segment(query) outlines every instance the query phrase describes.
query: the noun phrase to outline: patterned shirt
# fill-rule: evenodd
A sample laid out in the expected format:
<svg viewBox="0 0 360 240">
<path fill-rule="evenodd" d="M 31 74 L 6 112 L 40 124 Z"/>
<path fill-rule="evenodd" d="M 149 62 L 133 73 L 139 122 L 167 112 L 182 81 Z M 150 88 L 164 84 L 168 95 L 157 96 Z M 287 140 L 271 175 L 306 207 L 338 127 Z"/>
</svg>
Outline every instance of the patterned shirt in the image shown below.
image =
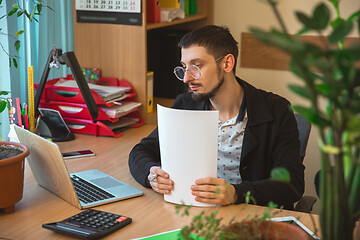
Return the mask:
<svg viewBox="0 0 360 240">
<path fill-rule="evenodd" d="M 218 138 L 218 150 L 217 173 L 217 177 L 225 179 L 228 183 L 232 184 L 236 184 L 241 183 L 242 179 L 240 173 L 240 161 L 244 135 L 248 119 L 247 115 L 246 106 L 246 101 L 244 87 L 243 89 L 243 96 L 242 103 L 239 110 L 239 114 L 235 117 L 223 123 L 220 120 L 218 126 L 219 131 Z M 207 99 L 205 107 L 206 110 L 210 110 L 210 101 Z"/>
<path fill-rule="evenodd" d="M 237 116 L 223 123 L 219 120 L 219 125 L 218 146 L 217 177 L 225 179 L 228 183 L 233 184 L 237 184 L 241 183 L 240 166 L 240 158 L 241 154 L 244 135 L 245 130 L 247 122 L 247 113 L 246 111 L 243 121 L 237 121 Z"/>
</svg>

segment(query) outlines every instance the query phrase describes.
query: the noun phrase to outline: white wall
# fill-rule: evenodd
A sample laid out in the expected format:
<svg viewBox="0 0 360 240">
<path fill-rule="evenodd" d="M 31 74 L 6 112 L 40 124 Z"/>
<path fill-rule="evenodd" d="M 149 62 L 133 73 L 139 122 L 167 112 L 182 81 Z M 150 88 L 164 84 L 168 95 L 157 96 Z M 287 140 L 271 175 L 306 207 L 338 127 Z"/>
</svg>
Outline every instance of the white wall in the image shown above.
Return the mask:
<svg viewBox="0 0 360 240">
<path fill-rule="evenodd" d="M 225 25 L 229 27 L 240 46 L 241 42 L 241 32 L 249 32 L 248 29 L 251 25 L 268 30 L 273 27 L 279 28 L 271 8 L 265 2 L 265 0 L 214 0 L 214 24 L 219 25 Z M 244 68 L 240 68 L 238 63 L 237 75 L 257 87 L 280 95 L 286 98 L 293 104 L 306 104 L 304 100 L 294 95 L 286 86 L 290 83 L 300 83 L 300 80 L 293 76 L 291 72 L 285 71 Z M 317 146 L 317 129 L 313 127 L 311 133 L 306 156 L 304 162 L 305 168 L 305 194 L 308 195 L 316 196 L 314 185 L 314 177 L 320 166 L 320 155 Z M 300 10 L 308 14 L 310 14 L 319 1 L 309 0 L 280 0 L 279 9 L 290 33 L 295 33 L 301 28 L 295 16 L 295 10 Z M 360 9 L 360 0 L 342 0 L 340 7 L 341 16 L 347 17 L 356 10 Z M 314 212 L 318 212 L 318 200 L 314 208 Z M 351 35 L 355 36 L 355 32 Z"/>
</svg>

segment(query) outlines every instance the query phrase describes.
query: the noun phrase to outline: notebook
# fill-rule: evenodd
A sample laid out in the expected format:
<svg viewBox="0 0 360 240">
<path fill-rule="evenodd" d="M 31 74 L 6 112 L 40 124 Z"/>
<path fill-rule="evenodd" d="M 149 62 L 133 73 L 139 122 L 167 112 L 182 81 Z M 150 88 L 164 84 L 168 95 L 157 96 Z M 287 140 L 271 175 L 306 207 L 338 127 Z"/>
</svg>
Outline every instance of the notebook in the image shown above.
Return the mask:
<svg viewBox="0 0 360 240">
<path fill-rule="evenodd" d="M 17 135 L 20 142 L 26 145 L 30 150 L 30 154 L 27 159 L 36 181 L 39 185 L 78 208 L 83 209 L 105 204 L 142 195 L 142 191 L 118 180 L 107 174 L 95 169 L 69 174 L 66 166 L 59 149 L 58 145 L 18 126 L 14 126 Z M 92 185 L 90 190 L 86 189 L 88 184 Z"/>
</svg>

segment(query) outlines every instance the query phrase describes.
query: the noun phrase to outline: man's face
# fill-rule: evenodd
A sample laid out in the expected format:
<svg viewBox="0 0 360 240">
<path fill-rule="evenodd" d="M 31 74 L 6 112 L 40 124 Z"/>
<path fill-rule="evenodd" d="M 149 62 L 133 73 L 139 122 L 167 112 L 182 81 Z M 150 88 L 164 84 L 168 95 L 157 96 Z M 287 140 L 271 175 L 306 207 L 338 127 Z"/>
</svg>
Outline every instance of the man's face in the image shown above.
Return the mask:
<svg viewBox="0 0 360 240">
<path fill-rule="evenodd" d="M 192 46 L 188 48 L 182 48 L 182 56 L 181 63 L 184 68 L 186 68 L 190 65 L 194 65 L 198 66 L 201 70 L 201 75 L 199 79 L 194 79 L 187 70 L 184 77 L 184 83 L 187 83 L 189 87 L 193 93 L 193 99 L 196 101 L 201 101 L 215 96 L 217 92 L 220 88 L 224 80 L 223 75 L 221 78 L 221 70 L 218 69 L 214 56 L 207 53 L 204 47 Z"/>
</svg>

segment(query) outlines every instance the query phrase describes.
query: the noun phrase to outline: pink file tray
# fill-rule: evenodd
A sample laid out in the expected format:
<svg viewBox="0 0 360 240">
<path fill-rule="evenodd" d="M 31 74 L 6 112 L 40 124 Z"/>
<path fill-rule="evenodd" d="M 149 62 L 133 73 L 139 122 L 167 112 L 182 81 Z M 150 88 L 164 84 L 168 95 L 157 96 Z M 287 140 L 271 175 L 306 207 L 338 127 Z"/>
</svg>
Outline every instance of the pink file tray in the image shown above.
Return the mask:
<svg viewBox="0 0 360 240">
<path fill-rule="evenodd" d="M 46 81 L 45 89 L 41 100 L 46 102 L 51 101 L 60 101 L 76 103 L 85 103 L 80 91 L 79 88 L 64 87 L 56 86 L 55 85 L 60 79 L 69 80 L 73 80 L 72 75 L 68 75 L 64 78 L 58 78 Z M 113 78 L 101 77 L 99 82 L 101 86 L 102 85 L 113 86 L 130 87 L 130 91 L 125 93 L 130 95 L 126 98 L 132 97 L 136 95 L 135 91 L 132 87 L 126 80 L 122 79 Z M 90 90 L 92 94 L 96 104 L 99 105 L 113 106 L 115 104 L 112 102 L 106 103 L 102 97 L 99 94 L 92 90 Z M 76 95 L 63 94 L 64 92 L 69 92 Z M 38 89 L 38 84 L 34 84 L 35 88 Z"/>
<path fill-rule="evenodd" d="M 40 103 L 41 107 L 48 108 L 56 110 L 60 112 L 61 116 L 66 117 L 75 118 L 88 119 L 92 119 L 87 107 L 86 104 L 78 103 L 64 102 L 52 101 L 46 102 L 48 103 L 42 102 Z M 118 121 L 118 118 L 126 115 L 132 112 L 138 111 L 141 107 L 141 106 L 138 107 L 130 111 L 123 114 L 116 118 L 111 118 L 99 107 L 98 106 L 99 114 L 97 120 L 105 120 L 109 121 L 114 122 Z M 133 101 L 135 100 L 129 99 L 125 100 L 128 101 Z"/>
<path fill-rule="evenodd" d="M 114 132 L 108 127 L 103 123 L 101 121 L 97 121 L 97 123 L 93 123 L 91 120 L 81 119 L 71 118 L 67 117 L 63 117 L 64 121 L 68 124 L 69 129 L 73 132 L 78 133 L 88 134 L 98 136 L 105 136 L 120 137 L 122 136 L 122 132 Z M 125 116 L 137 118 L 139 119 L 137 123 L 129 127 L 138 127 L 142 125 L 144 123 L 139 113 L 137 112 L 133 112 Z M 70 127 L 73 126 L 75 125 L 78 127 Z"/>
</svg>

